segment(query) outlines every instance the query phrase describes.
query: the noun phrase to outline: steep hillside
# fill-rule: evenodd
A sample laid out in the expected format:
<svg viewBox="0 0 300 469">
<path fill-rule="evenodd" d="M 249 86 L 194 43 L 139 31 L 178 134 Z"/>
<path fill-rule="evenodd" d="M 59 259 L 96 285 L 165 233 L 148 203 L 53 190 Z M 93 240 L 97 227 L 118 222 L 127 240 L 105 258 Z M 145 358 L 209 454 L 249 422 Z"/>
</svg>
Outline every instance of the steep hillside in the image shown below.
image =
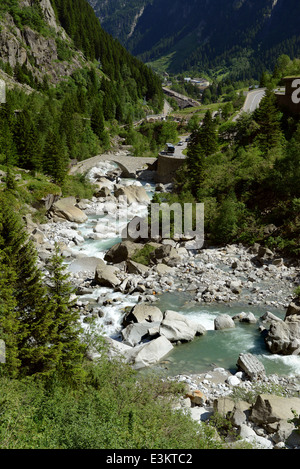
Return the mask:
<svg viewBox="0 0 300 469">
<path fill-rule="evenodd" d="M 139 18 L 143 13 L 146 5 L 152 2 L 152 0 L 132 0 L 125 2 L 122 0 L 105 0 L 100 2 L 99 0 L 88 0 L 90 4 L 93 8 L 102 25 L 103 29 L 109 32 L 114 37 L 118 39 L 121 43 L 125 45 L 132 35 Z"/>
<path fill-rule="evenodd" d="M 82 52 L 75 48 L 73 42 L 68 36 L 57 20 L 53 9 L 49 0 L 41 0 L 40 4 L 32 0 L 24 0 L 20 2 L 13 0 L 4 0 L 0 6 L 0 54 L 2 69 L 17 80 L 28 84 L 39 83 L 46 79 L 53 83 L 59 82 L 61 78 L 71 76 L 75 70 L 82 67 L 86 62 Z"/>
<path fill-rule="evenodd" d="M 0 165 L 19 168 L 45 174 L 51 177 L 56 183 L 63 184 L 67 175 L 70 160 L 83 160 L 109 149 L 115 137 L 120 130 L 119 126 L 141 119 L 149 112 L 158 112 L 163 104 L 163 95 L 159 78 L 139 60 L 128 53 L 120 43 L 103 30 L 93 10 L 85 0 L 3 0 L 0 6 L 0 76 L 7 84 L 6 103 L 0 105 Z"/>
<path fill-rule="evenodd" d="M 230 0 L 225 2 L 218 0 L 164 0 L 166 1 L 155 0 L 144 3 L 145 7 L 135 26 L 131 35 L 124 38 L 124 30 L 113 30 L 105 16 L 107 30 L 121 39 L 129 50 L 145 62 L 154 62 L 164 57 L 166 69 L 172 72 L 180 72 L 194 69 L 198 71 L 219 71 L 221 74 L 230 70 L 235 78 L 240 78 L 252 76 L 258 77 L 265 67 L 272 69 L 278 56 L 284 53 L 293 58 L 300 52 L 300 36 L 298 24 L 300 5 L 297 0 Z M 120 22 L 123 12 L 115 2 L 106 1 L 106 9 L 111 8 L 110 14 Z M 101 1 L 89 0 L 100 17 L 102 12 Z M 129 7 L 127 2 L 126 11 Z"/>
</svg>

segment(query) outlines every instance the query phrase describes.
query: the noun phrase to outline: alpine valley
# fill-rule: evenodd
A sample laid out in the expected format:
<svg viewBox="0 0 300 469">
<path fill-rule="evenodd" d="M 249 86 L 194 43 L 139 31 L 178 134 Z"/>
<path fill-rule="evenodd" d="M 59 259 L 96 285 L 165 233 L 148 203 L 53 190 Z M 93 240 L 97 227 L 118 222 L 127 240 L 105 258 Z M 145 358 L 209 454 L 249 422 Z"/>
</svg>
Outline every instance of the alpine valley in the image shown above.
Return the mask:
<svg viewBox="0 0 300 469">
<path fill-rule="evenodd" d="M 201 463 L 201 449 L 300 449 L 300 111 L 299 4 L 292 0 L 188 0 L 132 0 L 0 0 L 0 449 L 102 449 L 105 464 L 174 463 Z M 134 451 L 147 449 L 152 453 L 138 454 Z"/>
<path fill-rule="evenodd" d="M 193 70 L 199 73 L 212 73 L 223 74 L 229 71 L 235 79 L 254 77 L 258 78 L 264 69 L 273 69 L 279 55 L 286 54 L 293 58 L 299 56 L 300 44 L 300 37 L 297 19 L 300 13 L 300 6 L 297 0 L 163 0 L 135 0 L 131 1 L 111 0 L 89 0 L 105 29 L 124 44 L 126 48 L 145 62 L 149 62 L 154 68 L 174 73 L 187 72 Z"/>
</svg>

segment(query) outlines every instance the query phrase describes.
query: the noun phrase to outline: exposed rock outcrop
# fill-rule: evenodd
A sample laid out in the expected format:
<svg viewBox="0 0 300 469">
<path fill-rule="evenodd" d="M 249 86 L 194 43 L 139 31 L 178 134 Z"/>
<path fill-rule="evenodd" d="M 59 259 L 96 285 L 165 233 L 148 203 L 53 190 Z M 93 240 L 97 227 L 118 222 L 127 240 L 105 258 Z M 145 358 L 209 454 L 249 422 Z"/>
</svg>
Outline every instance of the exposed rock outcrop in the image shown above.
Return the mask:
<svg viewBox="0 0 300 469">
<path fill-rule="evenodd" d="M 264 378 L 266 374 L 265 369 L 263 365 L 255 356 L 250 353 L 241 353 L 238 358 L 237 365 L 238 369 L 239 369 L 244 372 L 247 377 L 251 380 L 258 380 Z"/>
<path fill-rule="evenodd" d="M 268 331 L 265 337 L 265 342 L 271 353 L 285 355 L 300 355 L 300 303 L 299 298 L 295 298 L 288 306 L 284 321 L 272 320 Z"/>
<path fill-rule="evenodd" d="M 116 276 L 116 272 L 118 272 L 117 268 L 112 266 L 106 265 L 105 262 L 99 259 L 99 262 L 96 268 L 95 275 L 95 282 L 100 285 L 102 286 L 111 287 L 113 288 L 117 286 L 121 283 L 120 279 Z"/>
<path fill-rule="evenodd" d="M 82 223 L 86 222 L 88 218 L 86 214 L 81 210 L 75 206 L 76 202 L 76 197 L 67 197 L 57 200 L 51 207 L 50 212 L 53 217 L 57 217 L 73 222 L 78 223 Z"/>
<path fill-rule="evenodd" d="M 17 65 L 24 66 L 34 75 L 38 81 L 42 82 L 45 76 L 53 83 L 57 83 L 73 73 L 76 69 L 81 68 L 85 60 L 83 54 L 72 46 L 72 40 L 68 37 L 65 31 L 57 22 L 50 0 L 42 0 L 40 4 L 44 17 L 45 21 L 49 28 L 49 31 L 54 31 L 55 35 L 44 35 L 34 30 L 25 24 L 21 29 L 15 24 L 12 16 L 7 12 L 3 20 L 0 20 L 0 56 L 3 62 L 9 64 L 13 70 Z M 56 39 L 60 39 L 67 42 L 72 51 L 72 58 L 67 62 L 60 59 Z M 31 8 L 33 2 L 29 0 L 22 1 L 22 8 Z M 8 82 L 13 81 L 8 78 Z"/>
<path fill-rule="evenodd" d="M 142 248 L 142 245 L 129 241 L 123 241 L 119 243 L 118 243 L 108 250 L 108 251 L 105 255 L 104 259 L 108 262 L 115 264 L 119 263 L 123 261 L 126 261 L 131 258 L 136 251 Z"/>
</svg>

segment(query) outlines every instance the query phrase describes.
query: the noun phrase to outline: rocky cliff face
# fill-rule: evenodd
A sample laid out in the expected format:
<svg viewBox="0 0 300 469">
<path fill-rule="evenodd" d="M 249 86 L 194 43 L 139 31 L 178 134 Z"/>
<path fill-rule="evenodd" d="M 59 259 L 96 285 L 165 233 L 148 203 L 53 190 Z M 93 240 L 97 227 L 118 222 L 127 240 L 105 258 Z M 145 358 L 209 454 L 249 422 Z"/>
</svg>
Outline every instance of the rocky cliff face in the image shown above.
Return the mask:
<svg viewBox="0 0 300 469">
<path fill-rule="evenodd" d="M 74 70 L 80 67 L 84 61 L 83 55 L 74 48 L 71 40 L 67 35 L 63 28 L 57 22 L 50 0 L 41 0 L 40 5 L 45 25 L 42 33 L 35 30 L 26 24 L 21 26 L 17 25 L 12 15 L 7 11 L 0 21 L 0 57 L 3 63 L 9 64 L 13 71 L 17 65 L 24 66 L 36 77 L 38 81 L 43 81 L 44 77 L 48 77 L 49 82 L 56 83 L 73 73 Z M 61 60 L 58 48 L 59 42 L 72 51 L 68 60 Z M 21 9 L 26 8 L 30 8 L 35 0 L 22 0 L 19 5 Z"/>
<path fill-rule="evenodd" d="M 145 7 L 153 0 L 131 0 L 127 1 L 121 0 L 87 0 L 94 10 L 101 23 L 102 27 L 120 41 L 123 45 L 127 45 L 128 40 L 133 34 L 139 19 L 143 14 Z"/>
</svg>

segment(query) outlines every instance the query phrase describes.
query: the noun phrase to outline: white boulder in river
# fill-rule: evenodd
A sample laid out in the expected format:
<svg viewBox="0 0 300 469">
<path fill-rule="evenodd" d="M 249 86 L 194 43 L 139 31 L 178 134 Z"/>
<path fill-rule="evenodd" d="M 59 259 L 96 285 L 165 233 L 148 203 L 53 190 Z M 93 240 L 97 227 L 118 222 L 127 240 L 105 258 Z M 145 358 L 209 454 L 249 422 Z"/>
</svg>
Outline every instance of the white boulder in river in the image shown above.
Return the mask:
<svg viewBox="0 0 300 469">
<path fill-rule="evenodd" d="M 138 369 L 150 366 L 157 363 L 161 359 L 169 353 L 173 348 L 172 344 L 166 337 L 160 336 L 152 341 L 140 346 L 132 348 L 134 349 L 129 354 L 128 363 L 132 363 L 134 369 Z"/>
<path fill-rule="evenodd" d="M 76 202 L 76 197 L 66 197 L 68 198 L 63 198 L 55 202 L 52 206 L 50 211 L 52 215 L 72 222 L 78 223 L 82 223 L 86 222 L 88 218 L 86 214 L 82 210 L 75 206 Z"/>
<path fill-rule="evenodd" d="M 185 316 L 174 311 L 168 310 L 164 312 L 164 318 L 160 325 L 159 331 L 160 335 L 165 337 L 172 342 L 182 341 L 186 342 L 190 341 L 194 339 L 195 335 L 202 335 L 206 332 L 204 328 L 198 324 L 193 322 L 185 317 Z"/>
<path fill-rule="evenodd" d="M 172 343 L 165 338 L 161 336 L 149 342 L 133 347 L 118 341 L 111 338 L 105 338 L 105 339 L 109 346 L 108 356 L 111 357 L 123 359 L 126 363 L 130 364 L 136 369 L 144 368 L 155 364 L 169 353 L 173 348 Z M 92 358 L 97 358 L 97 354 L 96 356 Z"/>
<path fill-rule="evenodd" d="M 216 318 L 215 317 L 214 324 L 215 330 L 219 330 L 233 328 L 235 327 L 235 324 L 233 320 L 229 315 L 225 314 L 221 314 L 221 315 Z"/>
</svg>

